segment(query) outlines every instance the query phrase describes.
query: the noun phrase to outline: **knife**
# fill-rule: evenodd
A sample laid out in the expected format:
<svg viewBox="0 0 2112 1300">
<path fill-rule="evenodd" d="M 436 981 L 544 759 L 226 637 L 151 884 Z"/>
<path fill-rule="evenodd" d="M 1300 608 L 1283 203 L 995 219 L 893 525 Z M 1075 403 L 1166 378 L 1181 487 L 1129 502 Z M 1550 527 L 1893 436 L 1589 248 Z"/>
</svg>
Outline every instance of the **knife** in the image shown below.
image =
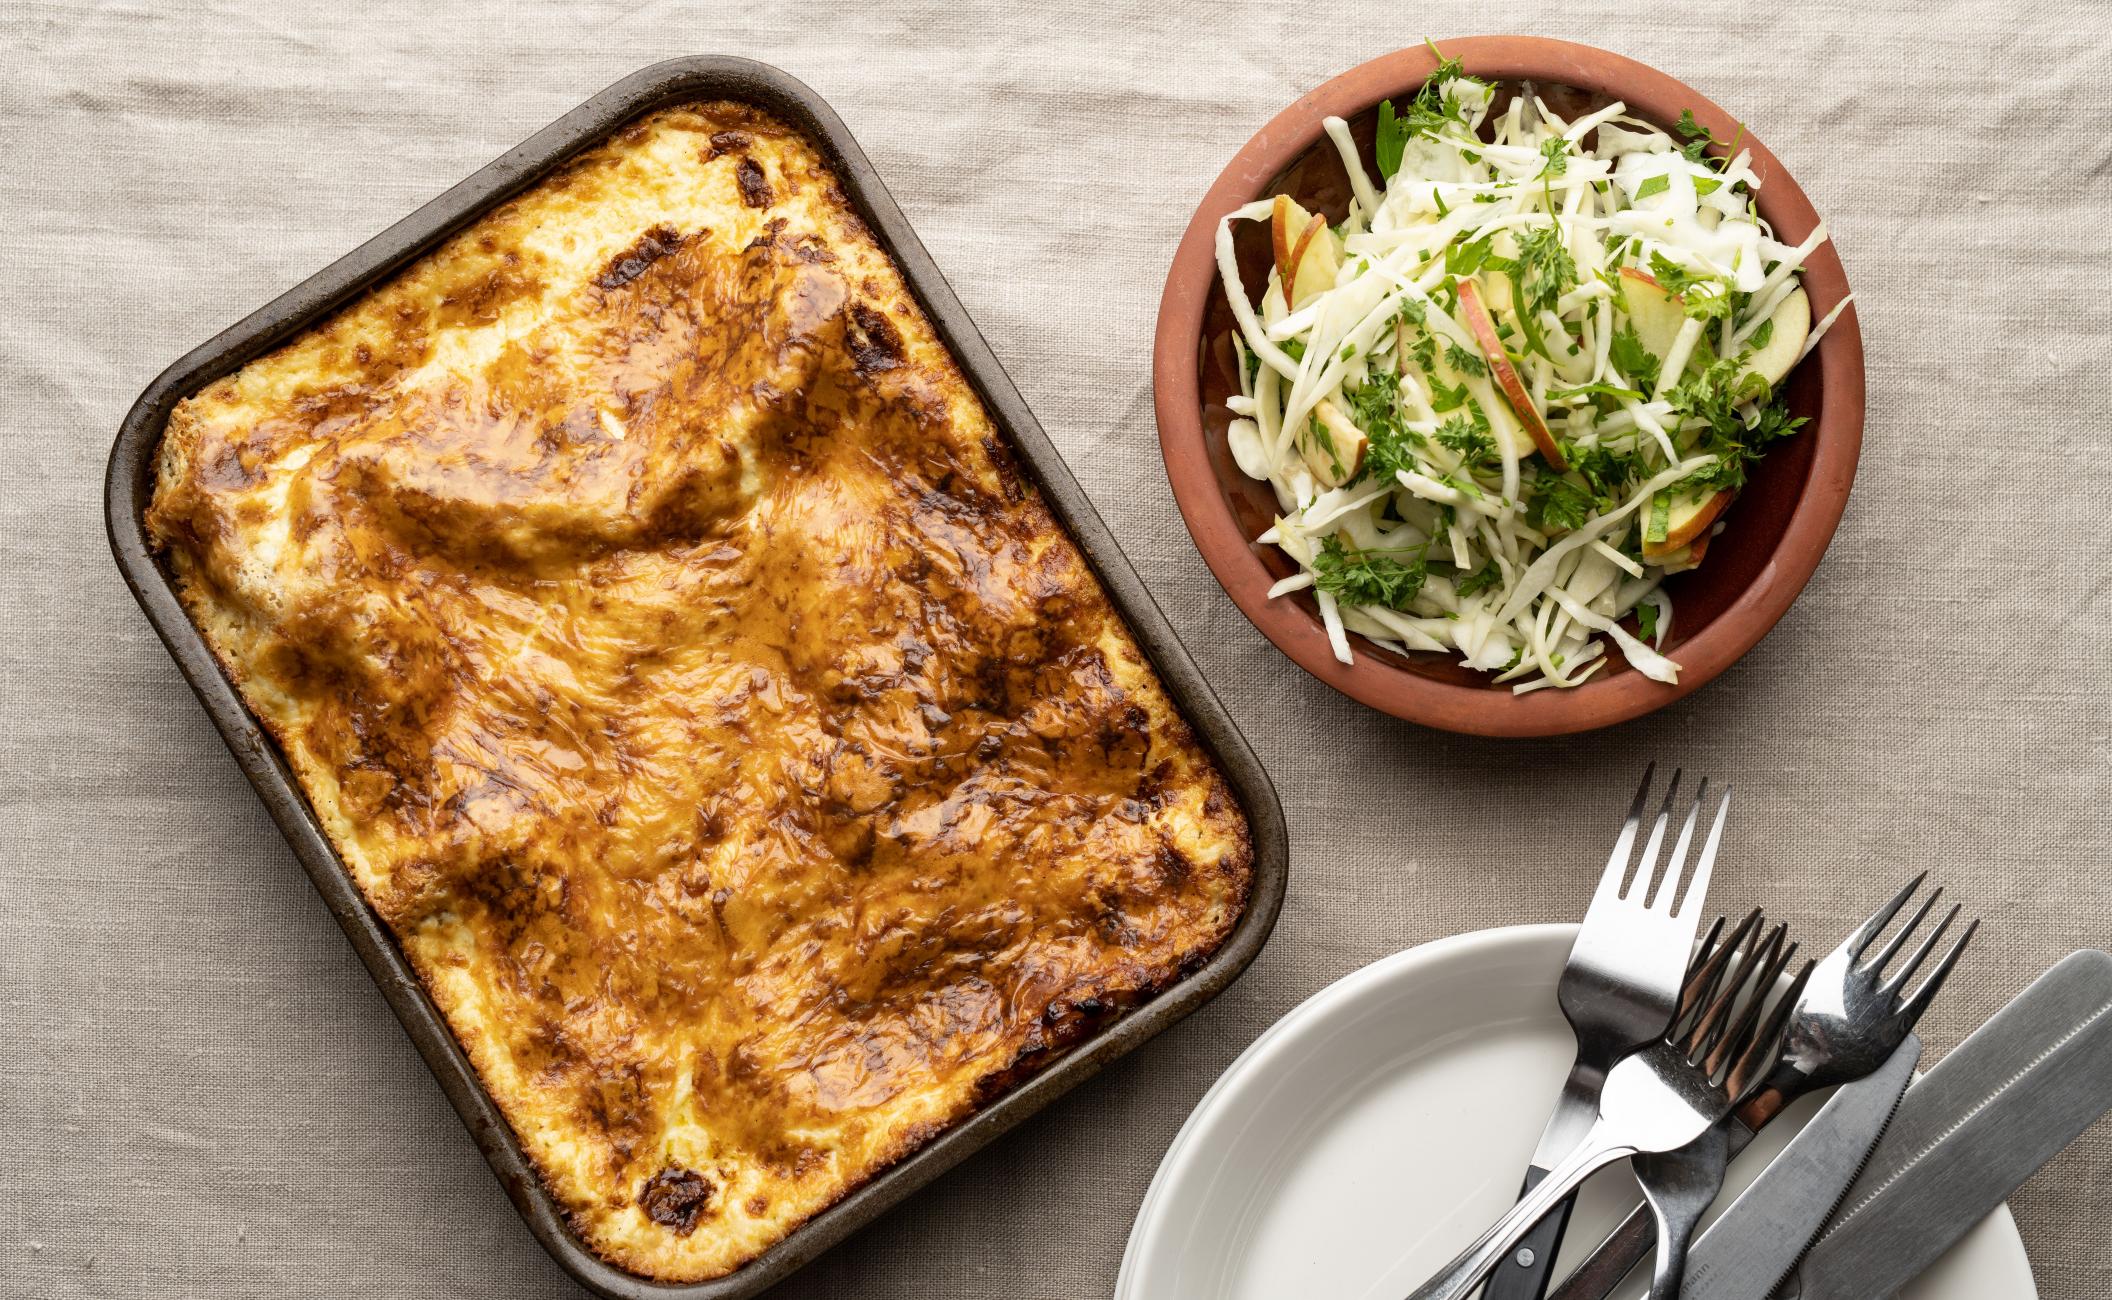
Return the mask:
<svg viewBox="0 0 2112 1300">
<path fill-rule="evenodd" d="M 1911 1032 L 1881 1067 L 1865 1078 L 1840 1086 L 1815 1117 L 1724 1213 L 1735 1229 L 1705 1251 L 1714 1234 L 1703 1234 L 1688 1263 L 1681 1296 L 1725 1300 L 1767 1300 L 1833 1215 L 1890 1125 L 1919 1063 L 1922 1047 Z"/>
<path fill-rule="evenodd" d="M 1884 1300 L 1920 1274 L 2036 1171 L 2112 1107 L 2112 955 L 2085 949 L 2055 965 L 1908 1090 L 1895 1119 L 1839 1207 L 1778 1292 L 1776 1300 Z M 1763 1228 L 1773 1207 L 1749 1191 L 1695 1245 L 1690 1270 Z M 1685 1300 L 1719 1300 L 1748 1292 L 1691 1285 Z"/>
</svg>

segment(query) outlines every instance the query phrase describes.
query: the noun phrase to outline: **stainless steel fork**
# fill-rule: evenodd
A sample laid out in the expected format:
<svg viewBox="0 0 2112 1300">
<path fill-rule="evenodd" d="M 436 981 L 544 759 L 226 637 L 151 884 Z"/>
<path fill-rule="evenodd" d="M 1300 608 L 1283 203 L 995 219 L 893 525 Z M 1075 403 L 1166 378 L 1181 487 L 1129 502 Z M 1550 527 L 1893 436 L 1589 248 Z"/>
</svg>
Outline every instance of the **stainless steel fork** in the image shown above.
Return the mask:
<svg viewBox="0 0 2112 1300">
<path fill-rule="evenodd" d="M 1638 1155 L 1633 1167 L 1655 1225 L 1657 1249 L 1649 1300 L 1679 1300 L 1688 1248 L 1696 1226 L 1720 1193 L 1729 1157 L 1727 1125 L 1715 1125 L 1693 1142 L 1674 1151 Z M 1763 937 L 1759 929 L 1760 913 L 1755 910 L 1728 943 L 1704 943 L 1682 991 L 1680 1018 L 1700 1013 L 1699 1008 L 1714 998 L 1723 979 L 1748 980 L 1755 991 L 1771 991 L 1794 958 L 1798 945 L 1787 941 L 1786 926 L 1777 925 Z"/>
<path fill-rule="evenodd" d="M 1646 770 L 1600 879 L 1558 985 L 1558 1001 L 1578 1043 L 1574 1062 L 1527 1171 L 1521 1195 L 1528 1194 L 1574 1149 L 1596 1120 L 1601 1087 L 1615 1062 L 1662 1035 L 1678 1009 L 1683 976 L 1687 973 L 1728 805 L 1729 789 L 1725 788 L 1691 874 L 1686 869 L 1699 814 L 1708 796 L 1709 781 L 1703 777 L 1661 873 L 1658 866 L 1679 790 L 1680 771 L 1673 771 L 1639 860 L 1634 852 L 1648 805 L 1655 764 Z M 1541 1300 L 1569 1215 L 1567 1199 L 1519 1242 L 1510 1260 L 1491 1280 L 1483 1300 Z"/>
<path fill-rule="evenodd" d="M 1957 904 L 1895 969 L 1886 969 L 1923 925 L 1944 891 L 1934 890 L 1899 930 L 1872 956 L 1873 945 L 1925 883 L 1925 873 L 1915 878 L 1818 964 L 1788 1022 L 1781 1061 L 1764 1085 L 1740 1107 L 1725 1129 L 1724 1163 L 1736 1157 L 1762 1128 L 1799 1096 L 1867 1076 L 1884 1062 L 1912 1029 L 1962 957 L 1980 922 L 1969 923 L 1912 993 L 1907 989 L 1961 913 Z M 1553 1300 L 1604 1300 L 1650 1249 L 1654 1234 L 1651 1216 L 1638 1209 L 1557 1288 Z M 1681 1156 L 1684 1161 L 1699 1162 L 1705 1154 Z"/>
<path fill-rule="evenodd" d="M 1728 1117 L 1735 1106 L 1763 1083 L 1779 1058 L 1785 1020 L 1811 971 L 1808 964 L 1784 995 L 1774 998 L 1743 975 L 1728 981 L 1692 1024 L 1677 1026 L 1661 1040 L 1619 1061 L 1608 1074 L 1600 1098 L 1598 1120 L 1576 1149 L 1529 1194 L 1461 1254 L 1414 1293 L 1409 1300 L 1462 1300 L 1480 1283 L 1531 1226 L 1601 1167 L 1640 1153 L 1670 1151 L 1686 1145 Z"/>
</svg>

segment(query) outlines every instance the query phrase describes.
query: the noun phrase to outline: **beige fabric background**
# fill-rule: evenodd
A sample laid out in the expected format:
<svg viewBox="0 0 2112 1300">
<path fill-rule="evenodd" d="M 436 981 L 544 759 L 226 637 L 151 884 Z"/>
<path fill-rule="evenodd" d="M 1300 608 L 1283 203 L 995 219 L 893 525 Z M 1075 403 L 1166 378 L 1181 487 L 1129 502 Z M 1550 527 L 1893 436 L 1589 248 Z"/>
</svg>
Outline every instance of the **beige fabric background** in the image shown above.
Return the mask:
<svg viewBox="0 0 2112 1300">
<path fill-rule="evenodd" d="M 0 2 L 0 573 L 0 1292 L 10 1296 L 568 1297 L 577 1294 L 529 1238 L 119 583 L 105 548 L 98 493 L 104 455 L 126 405 L 164 364 L 637 65 L 685 52 L 746 53 L 803 77 L 842 113 L 1275 775 L 1293 827 L 1294 885 L 1272 945 L 1227 995 L 837 1251 L 781 1295 L 1033 1299 L 1107 1295 L 1131 1217 L 1160 1154 L 1199 1093 L 1261 1029 L 1329 981 L 1402 946 L 1469 928 L 1578 915 L 1610 820 L 1649 756 L 1735 779 L 1741 795 L 1717 894 L 1726 908 L 1764 902 L 1823 939 L 1913 869 L 1931 865 L 1992 922 L 1930 1035 L 1944 1048 L 2060 954 L 2112 942 L 2112 556 L 2104 346 L 2112 330 L 2112 119 L 2101 88 L 2112 32 L 2104 4 L 1873 4 L 1538 6 L 1198 3 L 1079 8 L 612 3 L 354 6 L 311 0 L 176 6 Z M 1171 244 L 1221 163 L 1278 107 L 1346 66 L 1403 43 L 1503 28 L 1592 41 L 1666 68 L 1751 122 L 1831 219 L 1860 302 L 1869 358 L 1869 435 L 1855 497 L 1826 565 L 1778 631 L 1724 679 L 1652 720 L 1552 744 L 1502 744 L 1437 735 L 1366 712 L 1290 670 L 1210 581 L 1169 502 L 1148 405 L 1148 338 Z M 2049 1300 L 2112 1295 L 2112 1130 L 2100 1125 L 2015 1203 Z"/>
</svg>

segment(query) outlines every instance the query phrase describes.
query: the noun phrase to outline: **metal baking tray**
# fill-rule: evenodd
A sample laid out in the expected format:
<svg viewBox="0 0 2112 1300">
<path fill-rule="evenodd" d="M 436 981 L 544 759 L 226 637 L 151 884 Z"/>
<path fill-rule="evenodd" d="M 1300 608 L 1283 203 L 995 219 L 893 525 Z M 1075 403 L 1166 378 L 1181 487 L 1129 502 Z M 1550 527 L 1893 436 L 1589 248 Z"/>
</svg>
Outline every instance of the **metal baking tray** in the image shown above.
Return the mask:
<svg viewBox="0 0 2112 1300">
<path fill-rule="evenodd" d="M 1282 808 L 1266 774 L 841 120 L 811 89 L 772 66 L 733 57 L 690 57 L 651 65 L 603 91 L 402 220 L 177 361 L 150 384 L 124 418 L 106 471 L 106 514 L 111 546 L 124 579 L 536 1238 L 571 1275 L 597 1294 L 619 1300 L 733 1300 L 763 1291 L 1103 1067 L 1187 1015 L 1235 979 L 1259 951 L 1275 923 L 1286 887 L 1287 840 Z M 1202 967 L 1071 1050 L 1034 1077 L 874 1178 L 731 1275 L 699 1284 L 651 1282 L 600 1260 L 577 1238 L 407 960 L 336 854 L 275 744 L 245 705 L 178 601 L 170 578 L 148 546 L 143 525 L 160 437 L 175 403 L 325 319 L 486 212 L 645 111 L 702 97 L 748 101 L 803 129 L 820 147 L 859 213 L 894 260 L 941 338 L 1108 591 L 1177 705 L 1219 764 L 1249 822 L 1255 857 L 1248 907 L 1225 943 Z"/>
</svg>

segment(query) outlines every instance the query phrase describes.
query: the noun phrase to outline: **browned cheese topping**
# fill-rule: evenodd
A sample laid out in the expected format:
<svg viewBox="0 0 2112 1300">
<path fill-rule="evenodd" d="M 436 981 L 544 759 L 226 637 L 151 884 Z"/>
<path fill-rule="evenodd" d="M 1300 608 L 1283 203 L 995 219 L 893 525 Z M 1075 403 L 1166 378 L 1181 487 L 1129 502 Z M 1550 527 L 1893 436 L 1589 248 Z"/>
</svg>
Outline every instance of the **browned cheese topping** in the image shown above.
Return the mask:
<svg viewBox="0 0 2112 1300">
<path fill-rule="evenodd" d="M 364 894 L 392 929 L 581 1236 L 609 1261 L 650 1277 L 687 1281 L 723 1275 L 1215 950 L 1245 904 L 1252 853 L 1228 788 L 813 145 L 756 109 L 709 102 L 651 113 L 484 218 L 330 321 L 197 394 L 169 422 L 149 524 L 193 617 L 286 756 Z"/>
</svg>

